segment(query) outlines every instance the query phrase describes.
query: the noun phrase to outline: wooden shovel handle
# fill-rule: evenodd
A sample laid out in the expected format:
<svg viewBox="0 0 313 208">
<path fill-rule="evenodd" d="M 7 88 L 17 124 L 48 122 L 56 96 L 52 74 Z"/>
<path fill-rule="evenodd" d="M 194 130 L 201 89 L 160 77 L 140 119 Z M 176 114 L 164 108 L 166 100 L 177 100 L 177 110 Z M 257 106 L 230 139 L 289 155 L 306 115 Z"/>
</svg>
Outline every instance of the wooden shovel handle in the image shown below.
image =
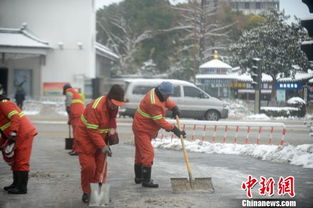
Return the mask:
<svg viewBox="0 0 313 208">
<path fill-rule="evenodd" d="M 108 155 L 106 153 L 105 156 L 104 161 L 103 168 L 100 175 L 99 182 L 101 185 L 103 182 L 103 178 L 104 174 L 107 164 L 107 159 Z"/>
<path fill-rule="evenodd" d="M 189 177 L 190 183 L 192 180 L 192 176 L 190 164 L 188 154 L 185 147 L 184 140 L 182 135 L 180 135 L 181 145 L 182 143 L 182 148 L 183 152 L 186 165 Z M 177 125 L 179 130 L 181 130 L 180 121 L 178 115 L 176 115 L 176 119 Z"/>
</svg>

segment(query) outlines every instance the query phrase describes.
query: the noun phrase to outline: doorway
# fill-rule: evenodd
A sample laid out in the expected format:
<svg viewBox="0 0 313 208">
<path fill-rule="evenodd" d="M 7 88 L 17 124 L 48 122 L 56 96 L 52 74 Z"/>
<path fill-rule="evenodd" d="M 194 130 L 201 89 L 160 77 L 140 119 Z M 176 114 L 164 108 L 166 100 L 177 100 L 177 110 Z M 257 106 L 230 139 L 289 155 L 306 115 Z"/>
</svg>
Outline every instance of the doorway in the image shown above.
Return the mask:
<svg viewBox="0 0 313 208">
<path fill-rule="evenodd" d="M 33 92 L 32 87 L 33 81 L 33 77 L 32 70 L 30 69 L 15 69 L 14 72 L 14 94 L 19 86 L 20 87 L 24 90 L 26 95 L 28 96 L 32 96 Z"/>
<path fill-rule="evenodd" d="M 0 67 L 0 82 L 3 88 L 4 88 L 4 92 L 7 93 L 8 81 L 8 68 L 2 67 Z"/>
</svg>

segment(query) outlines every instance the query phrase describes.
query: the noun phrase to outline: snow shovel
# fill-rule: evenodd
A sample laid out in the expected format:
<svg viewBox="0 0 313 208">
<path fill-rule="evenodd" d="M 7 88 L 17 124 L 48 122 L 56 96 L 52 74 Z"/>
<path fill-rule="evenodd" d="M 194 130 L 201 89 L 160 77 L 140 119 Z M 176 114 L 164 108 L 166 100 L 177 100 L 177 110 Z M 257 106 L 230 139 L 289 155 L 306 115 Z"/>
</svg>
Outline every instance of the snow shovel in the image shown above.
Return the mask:
<svg viewBox="0 0 313 208">
<path fill-rule="evenodd" d="M 107 159 L 108 155 L 107 154 L 104 160 L 104 164 L 103 169 L 100 176 L 99 183 L 90 183 L 91 192 L 90 195 L 89 207 L 104 207 L 110 204 L 110 186 L 111 185 L 102 183 L 104 174 L 105 168 L 107 165 Z"/>
<path fill-rule="evenodd" d="M 66 150 L 71 149 L 72 151 L 73 139 L 71 135 L 71 126 L 72 125 L 68 124 L 69 130 L 69 138 L 65 138 L 65 148 Z"/>
<path fill-rule="evenodd" d="M 214 192 L 214 188 L 212 182 L 211 177 L 201 178 L 195 178 L 195 180 L 193 180 L 192 175 L 188 154 L 185 147 L 183 136 L 180 136 L 181 143 L 182 145 L 182 149 L 184 156 L 184 158 L 188 172 L 189 180 L 186 178 L 171 178 L 171 183 L 173 192 L 182 192 L 194 190 Z M 180 126 L 180 121 L 178 116 L 176 116 L 176 120 L 178 128 L 181 129 Z"/>
</svg>

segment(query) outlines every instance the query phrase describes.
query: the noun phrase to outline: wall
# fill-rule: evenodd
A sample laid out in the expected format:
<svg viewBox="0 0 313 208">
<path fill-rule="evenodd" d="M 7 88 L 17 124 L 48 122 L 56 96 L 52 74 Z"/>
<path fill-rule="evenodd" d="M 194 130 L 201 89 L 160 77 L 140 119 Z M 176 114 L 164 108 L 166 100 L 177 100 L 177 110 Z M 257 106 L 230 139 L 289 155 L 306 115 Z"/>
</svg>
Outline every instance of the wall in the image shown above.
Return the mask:
<svg viewBox="0 0 313 208">
<path fill-rule="evenodd" d="M 53 50 L 50 50 L 46 58 L 45 65 L 42 66 L 42 70 L 40 75 L 41 89 L 44 82 L 71 82 L 74 87 L 84 88 L 84 82 L 82 79 L 95 77 L 95 49 L 94 45 L 95 37 L 95 21 L 94 0 L 29 0 L 25 1 L 17 0 L 0 0 L 0 27 L 20 28 L 23 22 L 27 22 L 27 28 L 41 39 L 48 41 Z M 78 43 L 82 43 L 82 49 L 79 48 Z M 63 48 L 59 47 L 61 41 L 63 44 Z"/>
</svg>

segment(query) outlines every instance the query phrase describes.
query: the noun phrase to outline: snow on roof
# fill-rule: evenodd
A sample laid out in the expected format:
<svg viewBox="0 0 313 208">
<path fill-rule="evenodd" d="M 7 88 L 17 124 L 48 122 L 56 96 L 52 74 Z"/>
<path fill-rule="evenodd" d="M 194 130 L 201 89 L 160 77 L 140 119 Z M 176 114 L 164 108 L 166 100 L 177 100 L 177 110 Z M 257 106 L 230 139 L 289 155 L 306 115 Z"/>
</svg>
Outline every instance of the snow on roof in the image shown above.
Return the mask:
<svg viewBox="0 0 313 208">
<path fill-rule="evenodd" d="M 299 81 L 307 79 L 313 78 L 313 74 L 312 72 L 310 73 L 298 72 L 296 73 L 294 78 L 291 77 L 283 78 L 278 79 L 278 81 L 282 82 L 295 81 Z"/>
<path fill-rule="evenodd" d="M 137 78 L 139 79 L 134 78 L 136 79 L 125 79 L 126 82 L 131 82 L 131 83 L 135 82 L 139 82 L 143 84 L 158 85 L 162 82 L 164 81 L 168 81 L 175 85 L 180 85 L 184 84 L 182 85 L 194 86 L 194 84 L 183 80 L 169 79 L 145 79 Z"/>
<path fill-rule="evenodd" d="M 236 80 L 240 81 L 249 82 L 253 81 L 250 75 L 251 74 L 246 73 L 242 74 L 238 73 L 231 73 L 227 74 L 198 74 L 196 75 L 196 79 L 225 79 Z M 262 81 L 265 82 L 270 82 L 272 81 L 272 77 L 270 75 L 263 73 L 262 74 Z"/>
<path fill-rule="evenodd" d="M 217 59 L 214 59 L 212 60 L 201 65 L 200 64 L 200 68 L 224 68 L 229 69 L 233 68 L 229 65 Z"/>
<path fill-rule="evenodd" d="M 302 45 L 309 45 L 313 44 L 313 40 L 308 40 L 310 41 L 304 41 L 303 40 Z"/>
<path fill-rule="evenodd" d="M 121 58 L 116 54 L 112 51 L 112 50 L 105 46 L 97 42 L 95 44 L 95 49 L 96 47 L 97 54 L 110 58 L 115 60 Z"/>
<path fill-rule="evenodd" d="M 18 47 L 37 48 L 50 48 L 48 44 L 48 42 L 41 40 L 37 37 L 31 34 L 24 28 L 17 29 L 7 28 L 0 28 L 0 46 L 9 47 Z"/>
</svg>

